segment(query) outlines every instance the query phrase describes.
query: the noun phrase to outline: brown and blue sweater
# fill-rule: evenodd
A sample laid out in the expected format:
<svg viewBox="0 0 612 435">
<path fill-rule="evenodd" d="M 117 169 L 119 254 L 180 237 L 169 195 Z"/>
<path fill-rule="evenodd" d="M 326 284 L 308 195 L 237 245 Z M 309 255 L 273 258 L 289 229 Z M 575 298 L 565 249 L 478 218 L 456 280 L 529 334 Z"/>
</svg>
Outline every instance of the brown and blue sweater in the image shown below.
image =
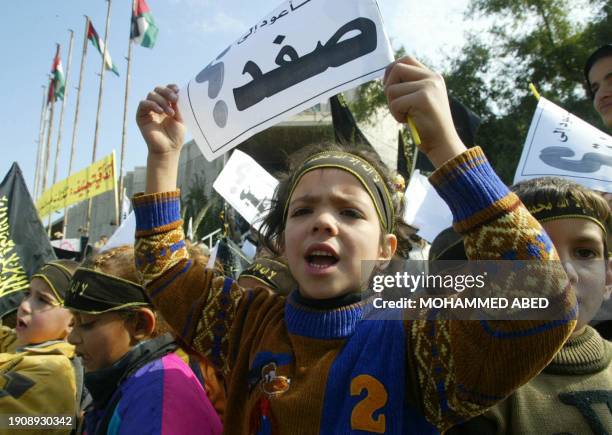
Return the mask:
<svg viewBox="0 0 612 435">
<path fill-rule="evenodd" d="M 227 402 L 224 417 L 224 432 L 234 434 L 267 433 L 293 434 L 340 433 L 436 433 L 483 412 L 540 372 L 559 350 L 574 327 L 575 295 L 563 286 L 567 279 L 560 268 L 551 268 L 546 285 L 557 287 L 565 301 L 565 315 L 554 321 L 479 321 L 439 320 L 417 321 L 363 320 L 368 308 L 362 301 L 333 309 L 318 309 L 305 305 L 295 293 L 284 298 L 263 288 L 242 289 L 232 279 L 221 276 L 190 259 L 185 245 L 179 206 L 179 191 L 135 196 L 134 204 L 137 223 L 136 262 L 149 296 L 183 341 L 214 364 L 224 375 L 227 388 Z M 429 179 L 453 211 L 455 229 L 464 234 L 467 254 L 472 259 L 538 260 L 544 274 L 550 261 L 558 258 L 548 235 L 496 175 L 480 149 L 472 148 L 439 168 Z"/>
</svg>

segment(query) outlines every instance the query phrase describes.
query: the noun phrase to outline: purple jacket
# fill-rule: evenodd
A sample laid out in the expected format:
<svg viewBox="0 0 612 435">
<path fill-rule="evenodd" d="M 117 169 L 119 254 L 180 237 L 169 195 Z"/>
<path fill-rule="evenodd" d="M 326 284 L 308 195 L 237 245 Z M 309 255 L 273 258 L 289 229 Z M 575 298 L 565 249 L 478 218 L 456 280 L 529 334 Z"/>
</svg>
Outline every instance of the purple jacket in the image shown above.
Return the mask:
<svg viewBox="0 0 612 435">
<path fill-rule="evenodd" d="M 119 380 L 119 386 L 108 394 L 108 390 L 99 392 L 90 390 L 94 399 L 94 407 L 86 413 L 85 426 L 85 433 L 90 435 L 101 434 L 222 434 L 221 422 L 199 381 L 186 363 L 174 353 L 167 353 L 161 357 L 146 361 L 155 357 L 157 352 L 152 343 L 159 340 L 150 340 L 145 347 L 154 348 L 143 352 L 137 347 L 112 367 L 116 371 L 128 374 L 123 380 Z M 111 376 L 98 376 L 96 382 L 117 385 Z M 88 381 L 86 374 L 86 385 L 96 387 Z M 141 354 L 134 357 L 135 350 Z M 100 407 L 101 403 L 107 406 Z"/>
</svg>

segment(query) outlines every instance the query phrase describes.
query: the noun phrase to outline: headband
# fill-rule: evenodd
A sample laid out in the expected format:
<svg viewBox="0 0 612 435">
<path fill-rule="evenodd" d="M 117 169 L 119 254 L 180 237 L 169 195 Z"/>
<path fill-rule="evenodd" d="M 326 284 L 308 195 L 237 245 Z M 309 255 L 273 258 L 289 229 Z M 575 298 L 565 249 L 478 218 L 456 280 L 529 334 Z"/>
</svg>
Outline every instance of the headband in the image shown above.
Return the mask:
<svg viewBox="0 0 612 435">
<path fill-rule="evenodd" d="M 578 201 L 572 197 L 568 197 L 562 202 L 560 201 L 554 204 L 550 201 L 536 203 L 527 207 L 530 213 L 540 222 L 545 222 L 560 219 L 577 218 L 590 220 L 599 226 L 607 238 L 606 222 L 601 220 L 592 209 L 585 207 Z"/>
<path fill-rule="evenodd" d="M 328 168 L 339 169 L 348 172 L 357 178 L 363 186 L 371 198 L 376 208 L 377 214 L 382 226 L 387 233 L 392 233 L 394 228 L 394 210 L 392 198 L 383 178 L 380 174 L 369 162 L 358 156 L 350 153 L 338 151 L 328 151 L 316 154 L 307 159 L 301 167 L 297 171 L 291 182 L 289 193 L 284 209 L 283 218 L 283 222 L 286 222 L 289 203 L 289 200 L 302 176 L 311 171 L 317 169 Z"/>
<path fill-rule="evenodd" d="M 92 314 L 97 314 L 140 306 L 149 306 L 150 304 L 142 286 L 130 281 L 87 268 L 78 268 L 73 276 L 71 285 L 65 301 L 66 308 L 77 311 Z"/>
<path fill-rule="evenodd" d="M 72 272 L 65 266 L 58 262 L 51 262 L 43 265 L 38 272 L 32 275 L 32 279 L 37 278 L 42 279 L 51 289 L 55 297 L 60 303 L 64 302 L 65 295 L 68 290 L 72 276 Z M 71 263 L 78 264 L 75 262 L 69 262 Z"/>
<path fill-rule="evenodd" d="M 285 294 L 297 288 L 297 284 L 289 271 L 287 265 L 277 259 L 265 258 L 261 257 L 255 259 L 251 265 L 240 274 L 240 278 L 245 277 L 250 277 L 260 282 L 265 286 L 275 291 L 276 293 Z"/>
</svg>

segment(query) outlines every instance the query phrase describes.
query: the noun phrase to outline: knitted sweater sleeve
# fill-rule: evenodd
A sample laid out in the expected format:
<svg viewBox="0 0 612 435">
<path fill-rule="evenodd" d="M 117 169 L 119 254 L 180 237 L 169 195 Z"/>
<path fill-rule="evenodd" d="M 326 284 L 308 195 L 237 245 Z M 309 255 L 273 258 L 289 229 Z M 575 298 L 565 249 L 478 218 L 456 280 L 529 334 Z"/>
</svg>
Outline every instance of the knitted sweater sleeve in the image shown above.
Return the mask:
<svg viewBox="0 0 612 435">
<path fill-rule="evenodd" d="M 152 194 L 138 194 L 134 196 L 133 203 L 136 219 L 136 239 L 135 250 L 136 266 L 145 289 L 155 306 L 184 343 L 206 358 L 219 370 L 225 374 L 229 371 L 228 355 L 230 331 L 244 294 L 241 288 L 231 278 L 217 277 L 214 272 L 190 258 L 186 245 L 180 217 L 180 191 Z"/>
<path fill-rule="evenodd" d="M 540 320 L 481 321 L 451 320 L 415 321 L 407 323 L 409 346 L 412 351 L 408 363 L 419 387 L 415 401 L 420 404 L 427 419 L 442 431 L 464 420 L 479 414 L 506 396 L 540 372 L 560 348 L 573 329 L 575 321 L 575 296 L 568 286 L 566 277 L 559 263 L 557 254 L 548 236 L 515 195 L 511 193 L 494 172 L 480 148 L 476 147 L 469 150 L 442 166 L 431 176 L 430 181 L 453 212 L 455 230 L 463 234 L 466 252 L 469 259 L 492 260 L 539 260 L 534 263 L 539 272 L 534 275 L 536 279 L 547 280 L 551 288 L 559 289 L 565 315 L 563 319 L 546 321 Z"/>
</svg>

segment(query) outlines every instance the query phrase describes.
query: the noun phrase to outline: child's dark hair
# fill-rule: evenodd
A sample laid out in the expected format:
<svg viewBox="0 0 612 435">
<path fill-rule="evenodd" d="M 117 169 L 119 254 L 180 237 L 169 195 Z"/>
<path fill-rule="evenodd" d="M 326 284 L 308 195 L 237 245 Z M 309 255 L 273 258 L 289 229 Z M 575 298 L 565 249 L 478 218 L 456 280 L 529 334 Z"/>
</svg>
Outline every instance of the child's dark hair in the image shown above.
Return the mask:
<svg viewBox="0 0 612 435">
<path fill-rule="evenodd" d="M 382 177 L 392 197 L 394 210 L 395 222 L 393 223 L 394 233 L 398 240 L 398 253 L 407 255 L 411 248 L 410 236 L 415 233 L 414 229 L 405 223 L 403 219 L 404 211 L 404 202 L 401 194 L 397 196 L 393 178 L 395 174 L 387 168 L 374 151 L 368 148 L 345 145 L 340 145 L 333 143 L 321 143 L 316 145 L 305 147 L 289 156 L 286 171 L 278 176 L 279 182 L 268 213 L 258 229 L 261 235 L 261 241 L 264 247 L 276 255 L 281 255 L 281 249 L 285 224 L 284 219 L 285 204 L 289 200 L 292 178 L 298 169 L 312 156 L 321 152 L 338 151 L 353 154 L 365 160 L 374 167 Z"/>
<path fill-rule="evenodd" d="M 592 190 L 565 178 L 557 177 L 542 177 L 514 184 L 510 189 L 519 197 L 523 203 L 536 218 L 544 221 L 554 219 L 556 213 L 561 217 L 567 216 L 564 211 L 575 205 L 580 208 L 580 213 L 598 222 L 608 235 L 612 230 L 612 218 L 608 202 L 599 194 Z M 538 215 L 542 206 L 548 206 L 549 210 L 546 210 L 547 218 L 541 219 Z M 609 258 L 608 245 L 604 234 L 605 259 Z"/>
<path fill-rule="evenodd" d="M 592 100 L 594 99 L 594 94 L 589 77 L 589 73 L 594 64 L 601 59 L 608 57 L 612 57 L 612 44 L 607 44 L 600 47 L 591 54 L 587 60 L 585 64 L 584 70 L 584 74 L 586 82 L 587 93 L 588 97 Z"/>
</svg>

